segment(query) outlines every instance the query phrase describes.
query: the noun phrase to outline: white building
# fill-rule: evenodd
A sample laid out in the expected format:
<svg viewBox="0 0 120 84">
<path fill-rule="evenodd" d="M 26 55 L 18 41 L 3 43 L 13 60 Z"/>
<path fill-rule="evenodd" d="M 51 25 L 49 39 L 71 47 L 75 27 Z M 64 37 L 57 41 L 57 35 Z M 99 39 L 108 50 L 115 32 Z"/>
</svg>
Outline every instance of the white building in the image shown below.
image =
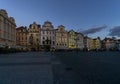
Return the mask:
<svg viewBox="0 0 120 84">
<path fill-rule="evenodd" d="M 55 32 L 54 27 L 51 22 L 47 21 L 45 22 L 44 23 L 41 30 L 41 38 L 40 36 L 41 41 L 41 45 L 42 49 L 51 49 L 55 48 Z"/>
<path fill-rule="evenodd" d="M 79 50 L 83 50 L 84 46 L 84 37 L 82 33 L 77 33 L 76 31 L 76 40 L 75 38 L 76 42 L 76 48 L 81 49 Z"/>
</svg>

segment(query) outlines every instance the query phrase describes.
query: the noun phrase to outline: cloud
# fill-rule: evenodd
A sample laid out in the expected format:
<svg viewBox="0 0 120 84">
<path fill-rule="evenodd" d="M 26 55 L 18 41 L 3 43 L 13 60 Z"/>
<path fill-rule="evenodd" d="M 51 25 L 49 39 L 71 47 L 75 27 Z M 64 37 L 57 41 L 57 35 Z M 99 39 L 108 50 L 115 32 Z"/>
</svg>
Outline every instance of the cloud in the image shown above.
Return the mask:
<svg viewBox="0 0 120 84">
<path fill-rule="evenodd" d="M 102 25 L 104 26 L 96 27 L 86 30 L 82 31 L 82 33 L 86 35 L 91 34 L 95 34 L 93 33 L 100 32 L 102 30 L 107 28 L 107 26 L 106 25 Z"/>
<path fill-rule="evenodd" d="M 119 38 L 120 34 L 120 26 L 116 26 L 109 30 L 110 33 L 107 35 L 112 36 L 118 36 Z"/>
</svg>

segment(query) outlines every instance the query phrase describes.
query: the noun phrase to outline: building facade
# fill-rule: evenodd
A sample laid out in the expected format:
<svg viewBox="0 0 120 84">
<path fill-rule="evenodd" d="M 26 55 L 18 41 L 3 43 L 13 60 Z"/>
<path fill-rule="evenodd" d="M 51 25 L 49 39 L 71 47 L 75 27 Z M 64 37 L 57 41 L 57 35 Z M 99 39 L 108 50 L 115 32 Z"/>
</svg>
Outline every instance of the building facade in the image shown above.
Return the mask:
<svg viewBox="0 0 120 84">
<path fill-rule="evenodd" d="M 76 40 L 75 38 L 76 42 L 76 48 L 82 50 L 84 49 L 84 35 L 81 33 L 77 33 L 76 31 Z"/>
<path fill-rule="evenodd" d="M 85 36 L 84 39 L 84 49 L 88 51 L 91 50 L 91 44 L 92 38 L 91 38 L 87 36 Z"/>
<path fill-rule="evenodd" d="M 45 22 L 44 23 L 41 30 L 41 38 L 40 36 L 41 42 L 41 48 L 43 49 L 47 49 L 47 50 L 51 49 L 55 49 L 55 31 L 54 27 L 51 22 L 47 21 Z"/>
<path fill-rule="evenodd" d="M 56 36 L 55 34 L 56 38 L 56 49 L 67 49 L 68 47 L 67 33 L 67 31 L 66 31 L 64 26 L 62 25 L 58 26 L 58 27 L 56 31 Z"/>
<path fill-rule="evenodd" d="M 105 38 L 103 41 L 105 45 L 106 50 L 115 49 L 116 47 L 116 40 L 112 38 Z"/>
<path fill-rule="evenodd" d="M 91 38 L 90 46 L 90 50 L 97 50 L 101 49 L 101 41 L 99 37 L 98 38 L 92 39 Z"/>
<path fill-rule="evenodd" d="M 22 26 L 17 28 L 16 29 L 16 47 L 20 48 L 20 50 L 27 50 L 27 38 L 28 32 L 27 27 Z"/>
<path fill-rule="evenodd" d="M 102 48 L 101 40 L 99 36 L 98 39 L 97 37 L 95 43 L 96 47 L 95 45 L 96 49 L 97 50 L 98 50 Z"/>
<path fill-rule="evenodd" d="M 117 39 L 116 46 L 117 50 L 120 50 L 120 39 Z"/>
<path fill-rule="evenodd" d="M 74 30 L 70 30 L 68 33 L 68 48 L 71 49 L 75 49 L 76 47 L 76 34 Z"/>
<path fill-rule="evenodd" d="M 28 42 L 28 49 L 31 50 L 35 50 L 36 51 L 40 50 L 40 32 L 41 26 L 35 22 L 33 22 L 33 23 L 29 25 L 28 32 L 27 40 Z"/>
<path fill-rule="evenodd" d="M 1 9 L 0 10 L 0 45 L 3 45 L 9 48 L 11 48 L 16 45 L 16 25 L 15 21 L 13 17 L 8 17 L 8 15 L 6 11 L 7 10 Z"/>
</svg>

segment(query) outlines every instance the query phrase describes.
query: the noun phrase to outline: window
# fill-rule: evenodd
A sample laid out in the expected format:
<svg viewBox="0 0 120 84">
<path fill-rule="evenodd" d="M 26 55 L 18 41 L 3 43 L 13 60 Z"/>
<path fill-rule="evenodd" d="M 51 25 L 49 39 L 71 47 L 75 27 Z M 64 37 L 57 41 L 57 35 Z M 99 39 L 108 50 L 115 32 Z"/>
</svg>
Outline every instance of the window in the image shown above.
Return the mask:
<svg viewBox="0 0 120 84">
<path fill-rule="evenodd" d="M 43 41 L 45 39 L 43 36 Z"/>
<path fill-rule="evenodd" d="M 21 30 L 18 31 L 21 32 Z"/>
<path fill-rule="evenodd" d="M 0 30 L 1 28 L 1 21 L 0 23 Z"/>
<path fill-rule="evenodd" d="M 47 43 L 48 45 L 48 40 L 46 41 Z"/>
<path fill-rule="evenodd" d="M 45 44 L 45 41 L 41 42 L 44 44 Z"/>
<path fill-rule="evenodd" d="M 35 26 L 32 28 L 35 29 Z"/>
<path fill-rule="evenodd" d="M 4 31 L 6 31 L 6 26 L 4 26 Z"/>
<path fill-rule="evenodd" d="M 4 19 L 4 23 L 7 23 L 7 21 L 8 20 Z"/>
<path fill-rule="evenodd" d="M 36 40 L 37 41 L 39 41 L 38 37 Z"/>
<path fill-rule="evenodd" d="M 25 32 L 25 29 L 21 30 L 24 32 Z"/>
<path fill-rule="evenodd" d="M 55 44 L 54 40 L 53 42 L 53 46 Z"/>
</svg>

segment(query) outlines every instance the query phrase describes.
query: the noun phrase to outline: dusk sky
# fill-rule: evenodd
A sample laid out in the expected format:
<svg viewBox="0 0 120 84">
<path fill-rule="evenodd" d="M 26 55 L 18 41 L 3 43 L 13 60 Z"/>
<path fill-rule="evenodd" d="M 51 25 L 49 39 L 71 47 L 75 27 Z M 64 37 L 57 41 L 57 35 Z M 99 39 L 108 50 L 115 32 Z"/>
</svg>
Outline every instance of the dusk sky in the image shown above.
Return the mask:
<svg viewBox="0 0 120 84">
<path fill-rule="evenodd" d="M 10 16 L 14 17 L 16 21 L 17 27 L 22 26 L 28 26 L 35 21 L 37 23 L 41 25 L 46 21 L 49 21 L 53 23 L 55 29 L 56 29 L 58 25 L 64 25 L 66 30 L 75 29 L 73 30 L 78 31 L 84 33 L 84 34 L 94 38 L 98 36 L 99 36 L 102 38 L 106 37 L 107 36 L 116 36 L 120 37 L 120 0 L 0 0 L 0 9 L 4 9 L 8 12 L 8 16 Z"/>
</svg>

